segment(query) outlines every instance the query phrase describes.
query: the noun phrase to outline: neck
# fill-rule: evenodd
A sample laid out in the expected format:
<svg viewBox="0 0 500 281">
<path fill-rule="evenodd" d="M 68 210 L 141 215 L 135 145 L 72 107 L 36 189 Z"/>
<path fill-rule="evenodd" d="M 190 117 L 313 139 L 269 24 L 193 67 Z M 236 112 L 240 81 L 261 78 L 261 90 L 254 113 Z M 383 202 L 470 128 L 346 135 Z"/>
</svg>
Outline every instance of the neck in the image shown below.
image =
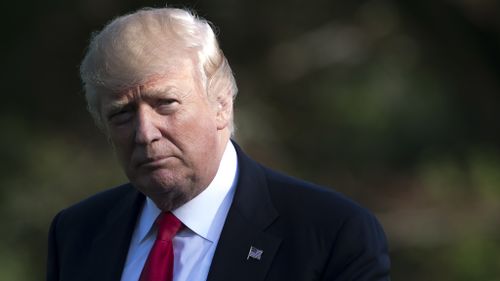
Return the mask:
<svg viewBox="0 0 500 281">
<path fill-rule="evenodd" d="M 195 175 L 191 180 L 191 184 L 182 188 L 173 188 L 167 192 L 159 194 L 156 196 L 148 196 L 154 201 L 158 208 L 164 211 L 171 211 L 183 205 L 197 196 L 205 190 L 214 179 L 218 171 L 224 154 L 229 141 L 230 141 L 230 134 L 228 130 L 224 130 L 226 131 L 221 135 L 216 144 L 212 158 L 213 160 L 212 165 L 206 165 L 206 169 L 203 174 L 207 176 Z"/>
</svg>

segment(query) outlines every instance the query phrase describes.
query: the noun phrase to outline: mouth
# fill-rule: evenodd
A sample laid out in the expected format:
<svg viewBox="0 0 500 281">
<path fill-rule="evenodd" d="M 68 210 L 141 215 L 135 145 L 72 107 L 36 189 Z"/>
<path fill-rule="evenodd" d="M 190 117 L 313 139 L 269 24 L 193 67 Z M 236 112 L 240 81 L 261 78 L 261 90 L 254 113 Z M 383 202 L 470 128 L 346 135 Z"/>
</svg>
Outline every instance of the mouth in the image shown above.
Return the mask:
<svg viewBox="0 0 500 281">
<path fill-rule="evenodd" d="M 165 167 L 166 162 L 170 160 L 169 159 L 173 158 L 173 156 L 158 156 L 156 157 L 146 158 L 146 159 L 139 161 L 137 165 L 135 165 L 139 168 L 156 169 L 158 168 Z"/>
</svg>

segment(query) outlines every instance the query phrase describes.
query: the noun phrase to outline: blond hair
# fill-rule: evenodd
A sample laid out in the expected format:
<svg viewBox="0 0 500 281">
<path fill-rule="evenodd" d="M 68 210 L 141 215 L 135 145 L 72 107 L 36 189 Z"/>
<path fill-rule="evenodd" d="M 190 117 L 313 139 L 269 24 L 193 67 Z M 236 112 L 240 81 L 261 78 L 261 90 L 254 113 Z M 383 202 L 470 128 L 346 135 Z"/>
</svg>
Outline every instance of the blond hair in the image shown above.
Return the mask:
<svg viewBox="0 0 500 281">
<path fill-rule="evenodd" d="M 99 95 L 106 93 L 116 93 L 145 83 L 149 78 L 163 75 L 169 66 L 173 54 L 184 52 L 194 55 L 194 63 L 198 70 L 201 81 L 205 88 L 209 98 L 222 97 L 229 95 L 234 99 L 237 93 L 237 86 L 231 69 L 219 45 L 215 34 L 209 22 L 186 10 L 174 8 L 145 8 L 130 14 L 119 17 L 113 20 L 99 32 L 94 34 L 80 68 L 80 73 L 84 88 L 89 111 L 98 125 L 103 127 L 103 122 L 99 106 Z M 235 131 L 231 112 L 230 132 Z"/>
</svg>

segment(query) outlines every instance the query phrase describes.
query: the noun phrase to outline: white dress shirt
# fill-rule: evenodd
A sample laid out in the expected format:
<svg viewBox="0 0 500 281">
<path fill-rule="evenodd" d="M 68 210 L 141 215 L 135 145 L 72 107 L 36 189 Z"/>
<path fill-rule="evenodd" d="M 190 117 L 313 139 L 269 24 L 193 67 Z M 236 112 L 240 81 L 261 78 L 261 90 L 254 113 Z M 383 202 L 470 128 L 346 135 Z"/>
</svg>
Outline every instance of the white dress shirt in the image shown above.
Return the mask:
<svg viewBox="0 0 500 281">
<path fill-rule="evenodd" d="M 237 154 L 232 143 L 228 140 L 217 174 L 207 188 L 197 196 L 171 212 L 185 225 L 176 235 L 173 240 L 174 260 L 174 266 L 173 281 L 205 281 L 207 277 L 214 253 L 228 212 L 233 198 L 237 175 Z M 156 229 L 154 223 L 157 217 L 161 212 L 150 198 L 147 198 L 139 216 L 135 227 L 121 279 L 123 281 L 137 281 L 156 238 Z"/>
</svg>

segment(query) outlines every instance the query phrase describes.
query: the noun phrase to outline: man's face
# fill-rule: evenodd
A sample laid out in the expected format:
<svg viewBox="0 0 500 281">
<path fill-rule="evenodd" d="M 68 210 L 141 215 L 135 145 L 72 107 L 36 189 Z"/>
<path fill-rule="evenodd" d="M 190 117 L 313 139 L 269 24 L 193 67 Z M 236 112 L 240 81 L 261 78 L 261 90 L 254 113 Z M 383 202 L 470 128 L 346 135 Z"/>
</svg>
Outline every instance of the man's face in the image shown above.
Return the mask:
<svg viewBox="0 0 500 281">
<path fill-rule="evenodd" d="M 217 108 L 209 100 L 190 59 L 171 64 L 175 66 L 162 77 L 153 77 L 146 84 L 117 95 L 106 95 L 101 98 L 102 115 L 109 135 L 126 174 L 135 187 L 154 200 L 158 207 L 165 210 L 175 208 L 197 195 L 211 182 L 217 171 L 226 140 L 221 132 L 221 127 L 217 120 Z"/>
</svg>

